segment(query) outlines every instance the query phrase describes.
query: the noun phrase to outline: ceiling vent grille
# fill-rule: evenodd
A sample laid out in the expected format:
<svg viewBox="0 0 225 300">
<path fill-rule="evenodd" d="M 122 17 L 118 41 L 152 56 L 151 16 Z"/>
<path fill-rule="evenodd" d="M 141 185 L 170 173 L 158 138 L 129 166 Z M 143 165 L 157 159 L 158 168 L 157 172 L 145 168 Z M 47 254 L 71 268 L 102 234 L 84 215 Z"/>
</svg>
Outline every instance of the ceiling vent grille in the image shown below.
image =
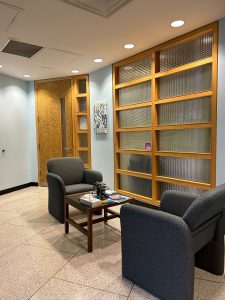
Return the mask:
<svg viewBox="0 0 225 300">
<path fill-rule="evenodd" d="M 77 7 L 101 16 L 107 18 L 113 14 L 125 5 L 132 1 L 133 0 L 59 0 L 66 3 Z"/>
<path fill-rule="evenodd" d="M 4 48 L 3 48 L 2 52 L 19 56 L 30 58 L 35 55 L 38 51 L 40 51 L 43 47 L 38 46 L 21 42 L 10 40 Z"/>
</svg>

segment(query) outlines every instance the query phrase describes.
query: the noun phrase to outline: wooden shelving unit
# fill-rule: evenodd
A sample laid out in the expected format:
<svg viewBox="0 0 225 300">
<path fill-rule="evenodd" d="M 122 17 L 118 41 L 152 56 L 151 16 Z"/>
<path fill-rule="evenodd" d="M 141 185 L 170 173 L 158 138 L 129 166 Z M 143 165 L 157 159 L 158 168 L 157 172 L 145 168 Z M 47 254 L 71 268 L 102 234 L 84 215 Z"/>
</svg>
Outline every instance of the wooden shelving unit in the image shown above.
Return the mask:
<svg viewBox="0 0 225 300">
<path fill-rule="evenodd" d="M 75 155 L 81 158 L 84 162 L 86 168 L 91 168 L 91 151 L 90 128 L 90 113 L 89 90 L 89 79 L 88 75 L 81 75 L 73 77 L 73 101 L 74 107 L 73 111 L 74 121 L 74 138 L 76 146 L 75 149 Z"/>
<path fill-rule="evenodd" d="M 217 22 L 204 27 L 117 63 L 113 65 L 114 122 L 115 166 L 115 187 L 117 191 L 144 201 L 157 205 L 163 191 L 167 189 L 173 189 L 198 192 L 204 191 L 215 186 L 216 144 L 216 114 L 217 80 Z M 151 142 L 151 151 L 145 151 L 145 143 Z"/>
</svg>

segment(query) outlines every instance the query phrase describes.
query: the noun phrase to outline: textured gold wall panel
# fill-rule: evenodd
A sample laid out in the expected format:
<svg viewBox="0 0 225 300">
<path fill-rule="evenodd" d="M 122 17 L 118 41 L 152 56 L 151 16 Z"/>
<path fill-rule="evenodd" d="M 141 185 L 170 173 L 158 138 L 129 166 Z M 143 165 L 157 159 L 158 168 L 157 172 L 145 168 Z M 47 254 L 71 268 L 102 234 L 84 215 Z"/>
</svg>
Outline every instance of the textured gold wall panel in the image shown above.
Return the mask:
<svg viewBox="0 0 225 300">
<path fill-rule="evenodd" d="M 66 122 L 66 134 L 67 152 L 67 156 L 73 156 L 74 151 L 73 148 L 73 132 L 72 109 L 72 96 L 71 79 L 66 79 L 62 80 L 42 81 L 36 83 L 37 117 L 38 142 L 39 162 L 39 184 L 46 184 L 46 175 L 47 171 L 46 164 L 48 159 L 55 157 L 62 157 L 62 141 L 61 118 L 61 111 L 60 98 L 65 98 L 65 102 Z"/>
</svg>

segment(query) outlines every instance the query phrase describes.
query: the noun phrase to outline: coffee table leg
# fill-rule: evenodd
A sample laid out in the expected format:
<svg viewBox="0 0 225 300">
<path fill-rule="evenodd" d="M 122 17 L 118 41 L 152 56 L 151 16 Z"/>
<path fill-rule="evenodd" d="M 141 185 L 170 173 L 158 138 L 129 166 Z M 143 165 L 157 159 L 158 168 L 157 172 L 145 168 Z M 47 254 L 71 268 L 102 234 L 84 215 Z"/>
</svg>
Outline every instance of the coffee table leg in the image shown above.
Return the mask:
<svg viewBox="0 0 225 300">
<path fill-rule="evenodd" d="M 107 208 L 104 208 L 104 223 L 107 223 Z"/>
<path fill-rule="evenodd" d="M 65 216 L 65 233 L 68 234 L 69 232 L 69 225 L 68 221 L 66 221 L 69 217 L 69 205 L 65 202 L 64 208 Z"/>
<path fill-rule="evenodd" d="M 88 229 L 87 227 L 88 231 L 88 252 L 92 252 L 93 248 L 93 232 L 92 225 L 93 227 L 92 217 L 92 213 L 91 209 L 88 209 Z"/>
</svg>

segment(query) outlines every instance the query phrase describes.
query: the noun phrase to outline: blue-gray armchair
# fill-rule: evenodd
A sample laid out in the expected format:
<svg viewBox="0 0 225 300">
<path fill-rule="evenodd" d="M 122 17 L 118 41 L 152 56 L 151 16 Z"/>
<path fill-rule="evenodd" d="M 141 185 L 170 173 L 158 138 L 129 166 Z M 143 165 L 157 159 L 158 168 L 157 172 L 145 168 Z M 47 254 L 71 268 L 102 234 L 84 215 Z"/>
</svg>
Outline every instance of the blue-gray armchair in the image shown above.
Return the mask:
<svg viewBox="0 0 225 300">
<path fill-rule="evenodd" d="M 102 181 L 102 175 L 100 172 L 88 169 L 84 169 L 84 165 L 82 160 L 77 157 L 64 157 L 60 158 L 55 158 L 48 160 L 47 165 L 48 175 L 47 173 L 48 193 L 48 205 L 49 213 L 54 217 L 61 223 L 64 223 L 64 199 L 65 195 L 85 192 L 93 190 L 93 185 L 98 181 Z"/>
<path fill-rule="evenodd" d="M 163 194 L 159 211 L 127 204 L 123 205 L 121 209 L 122 262 L 122 275 L 162 300 L 189 300 L 193 299 L 194 278 L 194 265 L 211 273 L 218 275 L 222 275 L 224 271 L 224 216 L 225 194 L 225 184 L 224 184 L 199 196 L 182 192 L 168 191 Z"/>
</svg>

